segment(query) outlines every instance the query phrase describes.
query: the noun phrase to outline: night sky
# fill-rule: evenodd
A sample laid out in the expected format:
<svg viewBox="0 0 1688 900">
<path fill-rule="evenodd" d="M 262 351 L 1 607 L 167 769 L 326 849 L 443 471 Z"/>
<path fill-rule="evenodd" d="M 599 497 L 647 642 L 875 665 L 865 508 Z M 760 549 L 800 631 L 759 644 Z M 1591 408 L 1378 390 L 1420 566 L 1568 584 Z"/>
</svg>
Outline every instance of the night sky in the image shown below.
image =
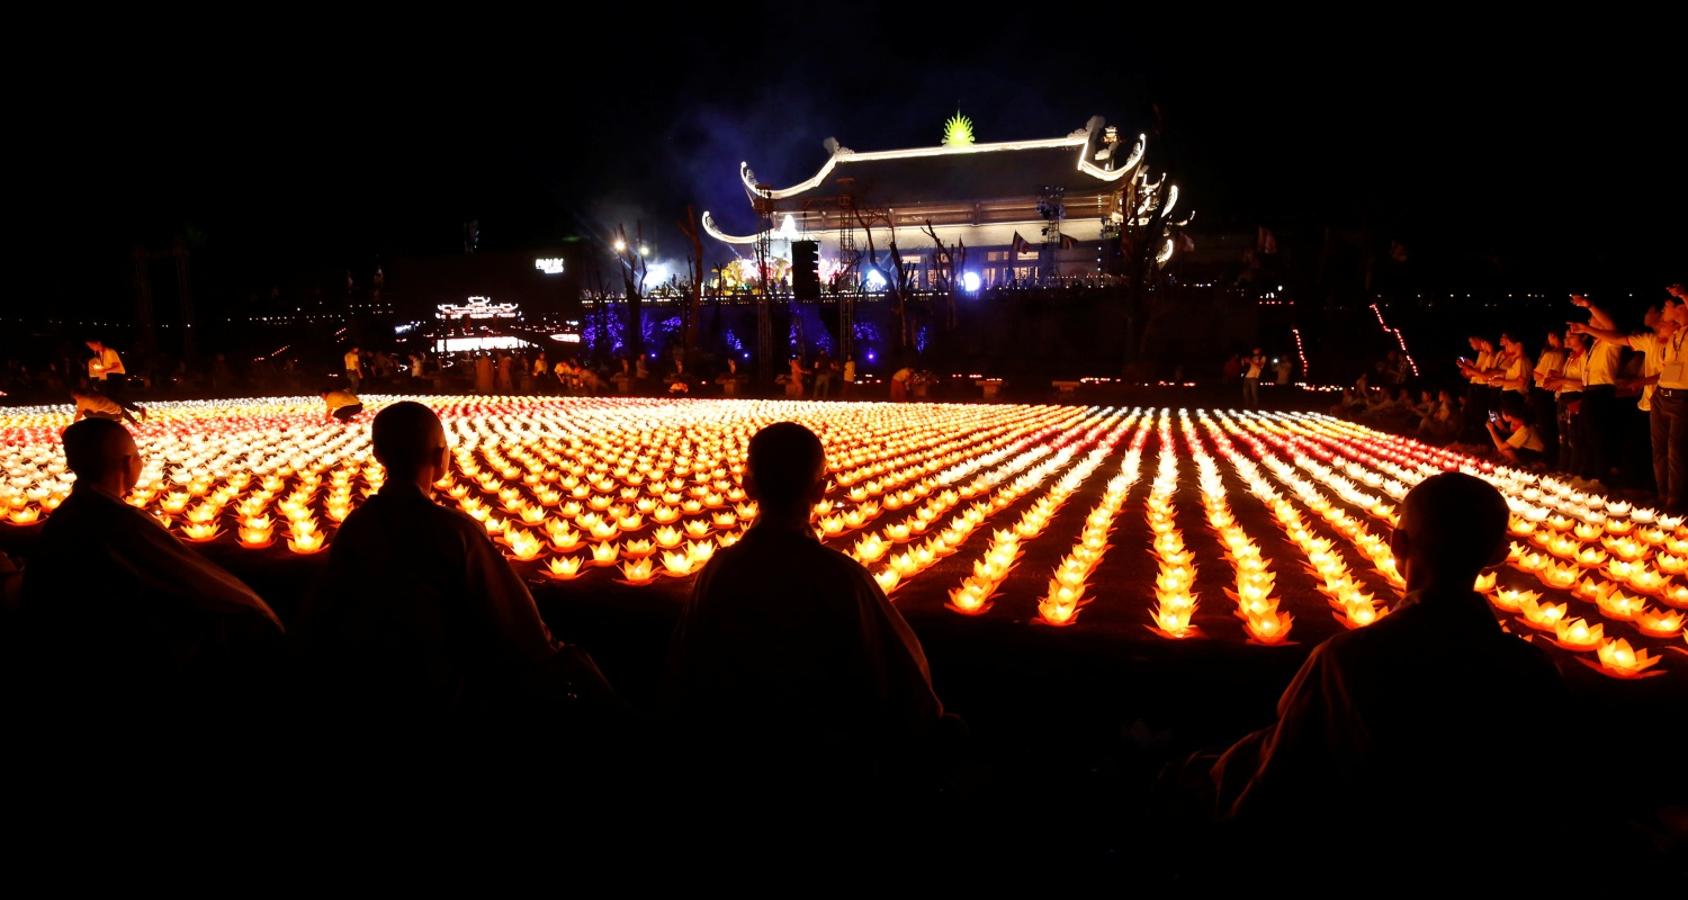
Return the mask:
<svg viewBox="0 0 1688 900">
<path fill-rule="evenodd" d="M 742 158 L 770 183 L 800 181 L 821 164 L 828 135 L 859 151 L 936 144 L 944 119 L 959 107 L 984 141 L 1064 135 L 1098 113 L 1130 133 L 1151 130 L 1151 163 L 1173 166 L 1201 229 L 1248 231 L 1264 223 L 1289 239 L 1331 226 L 1404 241 L 1419 260 L 1503 258 L 1518 288 L 1569 289 L 1593 279 L 1650 286 L 1688 270 L 1688 178 L 1683 165 L 1683 48 L 1663 42 L 1670 29 L 1524 26 L 1449 37 L 1450 23 L 1405 17 L 1307 22 L 1149 24 L 1070 6 L 1026 5 L 1020 13 L 954 10 L 935 22 L 904 7 L 834 6 L 799 15 L 749 4 L 689 21 L 654 8 L 609 19 L 548 18 L 425 31 L 403 21 L 321 23 L 299 33 L 253 27 L 218 35 L 151 20 L 76 40 L 76 58 L 99 63 L 84 71 L 60 58 L 56 74 L 39 72 L 15 111 L 27 126 L 18 217 L 28 295 L 122 308 L 128 301 L 125 258 L 135 240 L 161 241 L 184 228 L 210 281 L 208 303 L 233 303 L 255 291 L 408 254 L 460 251 L 464 220 L 478 219 L 484 249 L 525 247 L 641 221 L 663 255 L 685 253 L 672 226 L 689 201 L 735 232 L 754 225 L 735 171 Z"/>
</svg>

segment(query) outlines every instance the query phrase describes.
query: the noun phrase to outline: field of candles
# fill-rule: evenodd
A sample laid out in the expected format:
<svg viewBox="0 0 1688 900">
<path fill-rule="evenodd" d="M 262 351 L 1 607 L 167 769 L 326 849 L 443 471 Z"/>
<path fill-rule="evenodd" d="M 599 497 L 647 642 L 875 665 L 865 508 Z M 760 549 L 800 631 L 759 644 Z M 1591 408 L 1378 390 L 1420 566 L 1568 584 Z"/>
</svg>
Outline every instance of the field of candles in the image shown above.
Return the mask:
<svg viewBox="0 0 1688 900">
<path fill-rule="evenodd" d="M 1647 679 L 1688 669 L 1688 527 L 1682 519 L 1577 490 L 1550 477 L 1492 465 L 1325 416 L 1193 409 L 520 397 L 417 397 L 441 413 L 456 462 L 435 495 L 480 522 L 547 603 L 595 594 L 626 598 L 636 593 L 676 604 L 712 554 L 736 541 L 757 515 L 741 484 L 748 438 L 767 423 L 792 419 L 815 429 L 827 446 L 830 486 L 813 519 L 817 538 L 860 561 L 909 615 L 1018 628 L 1103 634 L 1171 647 L 1219 643 L 1302 649 L 1342 629 L 1361 628 L 1391 613 L 1403 584 L 1387 543 L 1401 498 L 1419 479 L 1459 469 L 1495 483 L 1513 508 L 1511 556 L 1478 584 L 1510 631 L 1549 649 L 1568 668 L 1580 664 L 1613 680 Z M 370 449 L 368 412 L 346 425 L 328 418 L 315 397 L 157 403 L 135 433 L 147 466 L 128 502 L 222 561 L 261 560 L 270 567 L 319 556 L 332 547 L 336 528 L 385 478 Z M 73 486 L 57 437 L 72 415 L 66 407 L 0 408 L 0 548 L 25 546 Z M 373 397 L 371 411 L 404 397 Z"/>
</svg>

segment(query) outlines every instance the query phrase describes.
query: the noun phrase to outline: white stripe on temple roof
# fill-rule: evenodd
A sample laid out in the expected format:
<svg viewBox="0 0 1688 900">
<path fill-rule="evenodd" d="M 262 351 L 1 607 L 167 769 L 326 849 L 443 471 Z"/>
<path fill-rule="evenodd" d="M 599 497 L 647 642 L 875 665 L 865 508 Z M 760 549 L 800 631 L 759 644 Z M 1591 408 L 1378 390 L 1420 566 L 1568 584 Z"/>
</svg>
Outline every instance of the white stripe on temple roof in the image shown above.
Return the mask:
<svg viewBox="0 0 1688 900">
<path fill-rule="evenodd" d="M 1087 134 L 1060 138 L 955 146 L 943 145 L 930 147 L 857 153 L 842 148 L 832 154 L 815 175 L 804 181 L 786 188 L 765 188 L 756 184 L 751 177 L 748 162 L 741 162 L 741 180 L 752 195 L 772 200 L 786 199 L 807 192 L 822 183 L 840 162 L 860 162 L 1043 149 L 1078 148 L 1077 170 L 1100 180 L 1110 182 L 1117 181 L 1137 166 L 1145 151 L 1146 135 L 1140 135 L 1131 155 L 1121 167 L 1109 170 L 1097 166 L 1085 157 L 1090 139 Z"/>
</svg>

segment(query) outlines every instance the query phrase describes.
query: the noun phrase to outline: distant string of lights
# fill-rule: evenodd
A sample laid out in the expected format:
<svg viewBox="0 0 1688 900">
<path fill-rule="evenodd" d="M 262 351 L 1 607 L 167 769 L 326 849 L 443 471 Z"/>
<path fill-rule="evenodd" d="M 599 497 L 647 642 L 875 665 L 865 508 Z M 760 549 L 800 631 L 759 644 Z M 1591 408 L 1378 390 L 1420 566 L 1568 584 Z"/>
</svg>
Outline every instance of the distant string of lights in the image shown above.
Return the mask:
<svg viewBox="0 0 1688 900">
<path fill-rule="evenodd" d="M 1386 334 L 1390 334 L 1394 337 L 1403 355 L 1411 368 L 1415 378 L 1420 377 L 1420 371 L 1408 348 L 1400 329 L 1389 326 L 1385 320 L 1378 304 L 1373 302 L 1370 307 L 1376 317 L 1379 324 Z"/>
</svg>

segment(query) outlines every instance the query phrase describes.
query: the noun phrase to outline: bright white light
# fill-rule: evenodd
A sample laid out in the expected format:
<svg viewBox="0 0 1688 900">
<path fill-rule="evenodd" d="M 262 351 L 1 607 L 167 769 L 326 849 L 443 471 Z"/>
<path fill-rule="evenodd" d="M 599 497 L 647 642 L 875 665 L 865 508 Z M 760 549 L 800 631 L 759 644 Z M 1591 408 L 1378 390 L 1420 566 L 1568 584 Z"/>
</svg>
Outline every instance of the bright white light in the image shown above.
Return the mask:
<svg viewBox="0 0 1688 900">
<path fill-rule="evenodd" d="M 659 260 L 648 264 L 646 274 L 646 280 L 647 284 L 659 285 L 666 284 L 674 274 L 673 265 L 667 262 Z"/>
<path fill-rule="evenodd" d="M 639 254 L 642 256 L 646 256 L 650 255 L 650 250 L 647 245 L 640 244 L 639 249 Z"/>
<path fill-rule="evenodd" d="M 962 275 L 962 282 L 964 291 L 971 293 L 977 292 L 981 286 L 981 277 L 977 272 L 967 271 Z"/>
<path fill-rule="evenodd" d="M 551 335 L 551 339 L 555 341 L 570 343 L 580 343 L 582 339 L 581 335 L 577 333 L 559 333 Z"/>
<path fill-rule="evenodd" d="M 467 298 L 466 304 L 438 304 L 436 318 L 445 319 L 461 318 L 478 319 L 501 318 L 515 318 L 519 316 L 519 306 L 515 303 L 492 303 L 491 298 L 483 296 L 474 296 Z"/>
<path fill-rule="evenodd" d="M 779 230 L 778 235 L 786 240 L 791 241 L 798 239 L 799 235 L 798 227 L 792 214 L 787 213 Z"/>
<path fill-rule="evenodd" d="M 627 246 L 624 240 L 618 237 L 614 242 L 614 250 L 618 253 L 625 252 Z"/>
<path fill-rule="evenodd" d="M 539 258 L 534 261 L 535 269 L 549 275 L 563 274 L 565 260 L 561 258 Z"/>
<path fill-rule="evenodd" d="M 871 290 L 881 290 L 885 288 L 887 283 L 885 277 L 877 270 L 869 270 L 866 276 L 866 285 Z"/>
<path fill-rule="evenodd" d="M 495 336 L 491 337 L 463 337 L 438 339 L 435 343 L 436 351 L 444 353 L 469 352 L 497 349 L 518 349 L 528 346 L 527 342 L 512 336 Z"/>
</svg>

